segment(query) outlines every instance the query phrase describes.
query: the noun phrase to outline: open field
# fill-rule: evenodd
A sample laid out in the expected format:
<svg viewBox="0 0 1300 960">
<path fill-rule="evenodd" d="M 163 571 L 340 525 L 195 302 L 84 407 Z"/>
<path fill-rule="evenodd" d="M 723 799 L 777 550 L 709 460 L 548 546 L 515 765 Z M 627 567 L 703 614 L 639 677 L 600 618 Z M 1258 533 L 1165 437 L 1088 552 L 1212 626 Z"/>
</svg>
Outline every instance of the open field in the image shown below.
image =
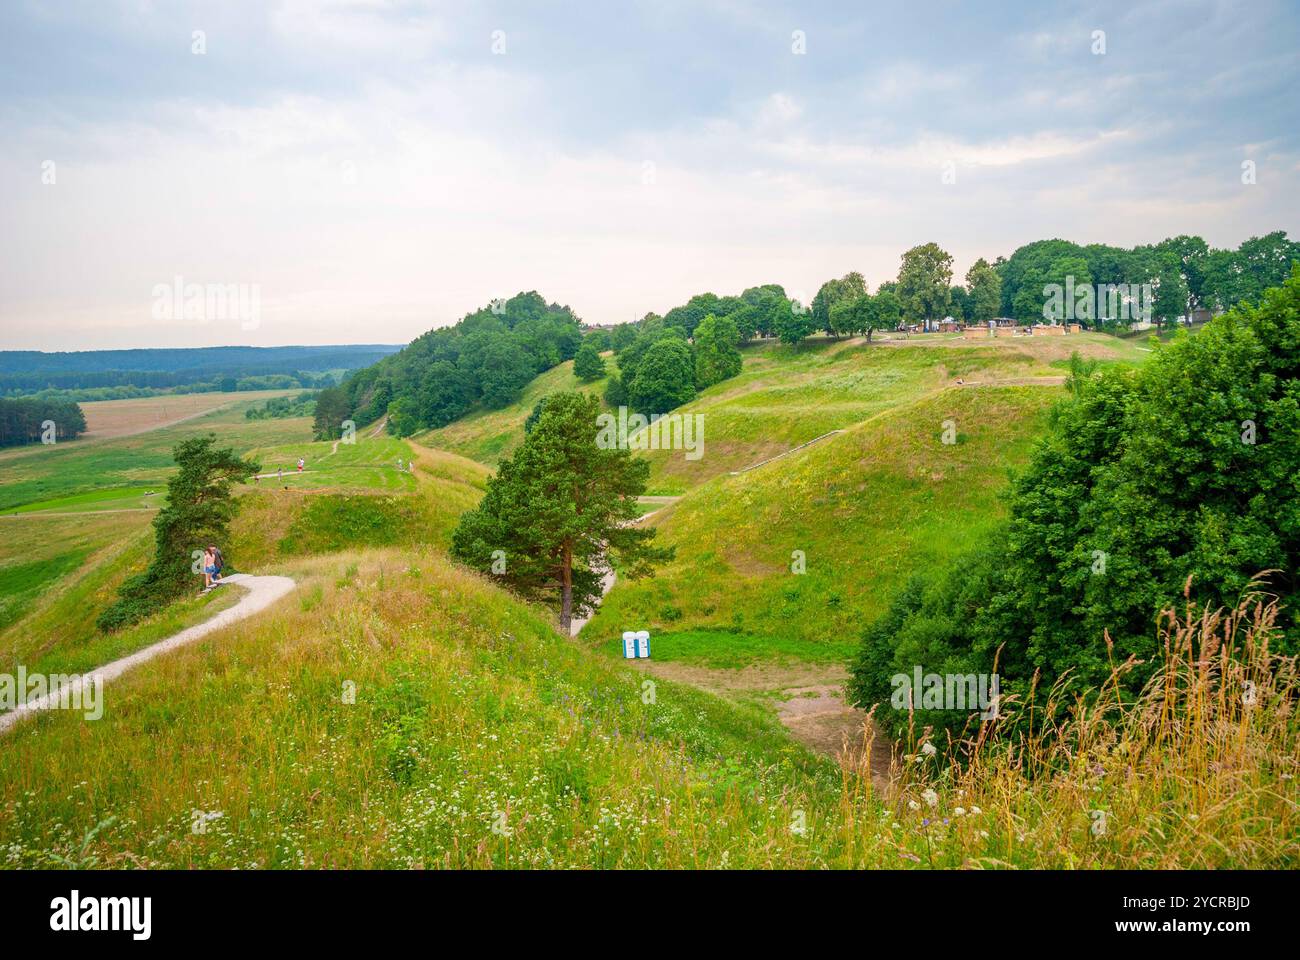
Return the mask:
<svg viewBox="0 0 1300 960">
<path fill-rule="evenodd" d="M 843 660 L 856 645 L 863 625 L 884 611 L 895 590 L 910 574 L 942 565 L 974 545 L 1005 515 L 1001 497 L 1009 470 L 1024 461 L 1059 387 L 963 387 L 948 389 L 898 407 L 770 465 L 735 476 L 716 477 L 650 518 L 664 544 L 676 546 L 677 557 L 653 578 L 617 584 L 583 634 L 589 642 L 601 641 L 616 654 L 623 629 L 651 629 L 655 634 L 654 658 L 733 667 L 769 657 L 821 662 Z M 945 420 L 956 424 L 956 444 L 942 443 Z M 800 550 L 806 573 L 794 573 Z"/>
<path fill-rule="evenodd" d="M 254 448 L 246 454 L 261 463 L 261 479 L 251 482 L 252 486 L 270 485 L 292 489 L 312 490 L 328 488 L 360 488 L 405 491 L 414 490 L 416 479 L 407 469 L 412 450 L 404 441 L 385 436 L 373 438 L 359 436 L 355 443 L 337 443 L 322 441 Z M 298 473 L 296 465 L 299 458 L 305 461 L 304 472 Z M 398 470 L 397 463 L 399 458 L 404 468 Z"/>
<path fill-rule="evenodd" d="M 270 394 L 242 393 L 237 401 L 178 423 L 130 435 L 101 440 L 79 440 L 49 445 L 33 445 L 0 451 L 0 511 L 90 493 L 98 495 L 110 488 L 124 488 L 123 496 L 130 499 L 140 487 L 162 491 L 173 467 L 172 449 L 177 442 L 187 437 L 214 431 L 240 453 L 256 448 L 311 439 L 310 418 L 247 420 L 243 412 Z"/>
<path fill-rule="evenodd" d="M 262 401 L 271 397 L 288 395 L 302 391 L 270 391 L 180 394 L 118 400 L 84 402 L 80 404 L 88 429 L 81 439 L 94 440 L 128 436 L 174 425 L 234 403 L 251 400 Z"/>
</svg>

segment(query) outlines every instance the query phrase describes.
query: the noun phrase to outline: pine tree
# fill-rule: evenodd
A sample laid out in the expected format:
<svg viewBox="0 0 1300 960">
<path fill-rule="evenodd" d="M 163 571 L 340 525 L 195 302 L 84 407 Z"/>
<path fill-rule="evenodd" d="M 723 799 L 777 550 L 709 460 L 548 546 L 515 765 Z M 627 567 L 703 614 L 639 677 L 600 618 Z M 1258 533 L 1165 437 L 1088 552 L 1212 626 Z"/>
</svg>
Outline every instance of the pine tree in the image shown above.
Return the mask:
<svg viewBox="0 0 1300 960">
<path fill-rule="evenodd" d="M 184 593 L 187 585 L 195 582 L 192 569 L 193 553 L 212 543 L 221 544 L 226 538 L 229 523 L 238 508 L 230 490 L 234 484 L 245 481 L 260 469 L 259 463 L 238 457 L 231 449 L 212 449 L 217 439 L 214 434 L 186 439 L 175 446 L 173 453 L 179 470 L 168 482 L 167 505 L 161 509 L 153 521 L 156 545 L 151 564 L 144 573 L 129 579 L 122 586 L 117 601 L 102 614 L 99 620 L 100 629 L 113 630 L 128 625 Z"/>
<path fill-rule="evenodd" d="M 599 400 L 576 391 L 549 394 L 538 419 L 515 454 L 501 464 L 478 508 L 463 515 L 453 537 L 452 556 L 472 567 L 496 575 L 522 596 L 558 605 L 561 630 L 567 633 L 574 616 L 589 613 L 600 594 L 600 579 L 613 558 L 618 560 L 620 576 L 635 578 L 652 574 L 654 565 L 672 558 L 673 550 L 653 547 L 654 532 L 629 525 L 640 514 L 637 497 L 644 491 L 650 464 L 620 448 L 605 449 L 597 444 Z"/>
</svg>

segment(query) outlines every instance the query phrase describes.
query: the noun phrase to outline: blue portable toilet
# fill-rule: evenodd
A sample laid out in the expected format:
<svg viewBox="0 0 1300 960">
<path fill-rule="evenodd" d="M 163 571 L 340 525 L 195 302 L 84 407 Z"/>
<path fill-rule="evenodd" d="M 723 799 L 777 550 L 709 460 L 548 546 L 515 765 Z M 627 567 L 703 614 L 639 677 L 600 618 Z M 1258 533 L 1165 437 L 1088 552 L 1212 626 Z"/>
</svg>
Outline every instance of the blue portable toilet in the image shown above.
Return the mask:
<svg viewBox="0 0 1300 960">
<path fill-rule="evenodd" d="M 637 656 L 640 658 L 650 658 L 650 635 L 648 631 L 641 630 L 635 634 L 637 646 Z"/>
<path fill-rule="evenodd" d="M 622 635 L 624 657 L 627 659 L 633 659 L 637 657 L 637 633 L 633 631 L 625 631 Z"/>
</svg>

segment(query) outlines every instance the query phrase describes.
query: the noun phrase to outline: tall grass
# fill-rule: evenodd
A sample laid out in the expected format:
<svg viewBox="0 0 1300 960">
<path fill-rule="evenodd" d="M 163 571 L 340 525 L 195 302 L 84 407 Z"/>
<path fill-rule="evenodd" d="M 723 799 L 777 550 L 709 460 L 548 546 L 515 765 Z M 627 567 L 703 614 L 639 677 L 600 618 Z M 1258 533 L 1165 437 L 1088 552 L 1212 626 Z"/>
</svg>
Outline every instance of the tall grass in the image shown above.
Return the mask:
<svg viewBox="0 0 1300 960">
<path fill-rule="evenodd" d="M 767 715 L 664 680 L 648 698 L 643 675 L 559 636 L 547 616 L 431 552 L 387 549 L 288 561 L 300 589 L 264 615 L 234 625 L 123 678 L 108 689 L 102 721 L 62 712 L 35 717 L 0 743 L 0 866 L 51 867 L 73 862 L 106 867 L 734 867 L 738 868 L 1295 866 L 1297 859 L 1295 661 L 1274 652 L 1276 608 L 1264 603 L 1167 622 L 1168 665 L 1140 698 L 1124 699 L 1115 685 L 1075 703 L 1072 715 L 1003 745 L 980 733 L 927 755 L 919 733 L 890 787 L 803 750 Z M 1242 701 L 1245 680 L 1255 684 L 1250 705 Z"/>
<path fill-rule="evenodd" d="M 946 744 L 931 744 L 929 728 L 911 735 L 892 790 L 899 820 L 927 842 L 909 845 L 907 855 L 931 866 L 1115 868 L 1194 868 L 1295 867 L 1300 860 L 1300 818 L 1296 776 L 1300 769 L 1296 718 L 1297 658 L 1278 653 L 1277 601 L 1252 593 L 1233 610 L 1166 610 L 1159 619 L 1164 662 L 1138 696 L 1125 696 L 1121 680 L 1136 662 L 1117 663 L 1102 690 L 1074 691 L 1066 678 L 1053 685 L 1040 705 L 1033 691 L 1020 704 L 1004 697 L 999 717 Z M 997 738 L 997 727 L 1018 725 L 1024 731 L 1013 738 Z M 864 780 L 846 781 L 846 791 L 861 792 Z"/>
</svg>

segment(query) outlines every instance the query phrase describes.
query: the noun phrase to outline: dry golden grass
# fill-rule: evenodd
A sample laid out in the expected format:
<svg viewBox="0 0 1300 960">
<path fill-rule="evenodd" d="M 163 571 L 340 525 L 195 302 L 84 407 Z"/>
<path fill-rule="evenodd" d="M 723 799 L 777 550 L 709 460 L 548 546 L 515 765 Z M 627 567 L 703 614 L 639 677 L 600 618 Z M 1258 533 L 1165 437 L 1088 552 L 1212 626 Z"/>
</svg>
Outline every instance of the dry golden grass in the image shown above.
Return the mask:
<svg viewBox="0 0 1300 960">
<path fill-rule="evenodd" d="M 1295 867 L 1300 859 L 1300 810 L 1296 779 L 1300 766 L 1296 719 L 1297 661 L 1272 649 L 1279 638 L 1276 601 L 1251 595 L 1232 611 L 1169 610 L 1160 618 L 1165 661 L 1139 696 L 1125 698 L 1118 681 L 1134 663 L 1114 664 L 1110 682 L 1099 692 L 1070 693 L 1064 680 L 1047 692 L 1045 703 L 1003 701 L 1001 718 L 987 722 L 969 738 L 949 743 L 927 756 L 928 729 L 913 737 L 895 786 L 900 818 L 924 833 L 958 834 L 963 840 L 955 846 L 927 845 L 926 860 L 936 866 L 1027 866 L 1061 868 L 1198 868 Z M 1009 742 L 997 740 L 995 725 L 1030 719 L 1026 731 Z M 952 764 L 935 763 L 946 754 Z"/>
</svg>

